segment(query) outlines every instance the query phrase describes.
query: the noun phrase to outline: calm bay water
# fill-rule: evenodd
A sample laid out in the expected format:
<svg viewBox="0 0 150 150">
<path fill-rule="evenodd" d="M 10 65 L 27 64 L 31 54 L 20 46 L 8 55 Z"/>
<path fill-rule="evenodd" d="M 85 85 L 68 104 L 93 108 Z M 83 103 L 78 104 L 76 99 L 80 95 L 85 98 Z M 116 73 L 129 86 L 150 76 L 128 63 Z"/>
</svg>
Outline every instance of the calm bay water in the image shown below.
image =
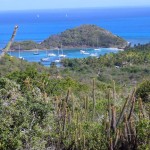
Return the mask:
<svg viewBox="0 0 150 150">
<path fill-rule="evenodd" d="M 43 10 L 21 11 L 16 11 L 0 12 L 0 48 L 3 48 L 9 40 L 11 36 L 14 26 L 18 24 L 19 28 L 17 34 L 14 41 L 31 40 L 35 41 L 40 42 L 47 38 L 51 35 L 60 33 L 67 29 L 68 29 L 84 24 L 94 24 L 105 29 L 110 31 L 114 34 L 120 36 L 133 44 L 150 42 L 150 8 L 100 8 L 78 9 L 66 9 L 58 10 L 60 9 L 50 10 Z M 39 56 L 32 55 L 32 52 L 22 52 L 23 57 L 29 61 L 33 60 L 38 62 L 41 58 L 45 57 L 45 52 L 41 51 Z M 86 57 L 89 55 L 81 55 L 78 50 L 69 50 L 63 52 L 67 54 L 67 58 L 75 58 Z M 102 50 L 97 54 L 103 54 L 103 52 L 111 52 L 106 50 Z M 14 52 L 11 54 L 18 57 L 18 52 Z M 92 49 L 89 53 L 96 53 Z"/>
<path fill-rule="evenodd" d="M 39 54 L 40 55 L 34 55 L 35 52 L 37 52 L 37 51 L 20 51 L 22 52 L 16 51 L 10 52 L 8 53 L 12 56 L 19 57 L 23 57 L 25 61 L 26 60 L 30 62 L 37 62 L 42 64 L 46 66 L 48 66 L 52 63 L 50 62 L 56 62 L 54 61 L 64 59 L 59 57 L 58 58 L 58 53 L 66 55 L 65 59 L 66 58 L 70 58 L 68 59 L 77 58 L 84 58 L 89 57 L 91 56 L 92 58 L 94 54 L 95 56 L 93 57 L 100 57 L 98 56 L 103 55 L 109 53 L 117 53 L 118 51 L 117 49 L 113 48 L 100 48 L 99 50 L 95 50 L 91 48 L 87 48 L 89 49 L 82 49 L 87 54 L 82 54 L 81 51 L 81 49 L 76 49 L 68 50 L 63 49 L 63 51 L 61 50 L 57 51 L 59 50 L 43 50 L 38 51 Z M 46 56 L 50 53 L 53 53 L 57 56 L 51 57 Z M 40 60 L 43 58 L 48 58 L 48 61 L 44 61 Z"/>
</svg>

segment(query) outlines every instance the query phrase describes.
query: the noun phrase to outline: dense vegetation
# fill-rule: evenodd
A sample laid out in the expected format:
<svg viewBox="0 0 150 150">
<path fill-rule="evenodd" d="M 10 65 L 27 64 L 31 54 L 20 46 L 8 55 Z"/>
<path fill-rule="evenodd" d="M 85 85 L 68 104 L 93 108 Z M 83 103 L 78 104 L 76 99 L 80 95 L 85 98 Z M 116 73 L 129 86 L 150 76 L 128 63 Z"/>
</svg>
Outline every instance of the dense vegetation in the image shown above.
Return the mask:
<svg viewBox="0 0 150 150">
<path fill-rule="evenodd" d="M 83 25 L 76 28 L 70 29 L 69 29 L 57 35 L 53 35 L 39 44 L 35 42 L 31 41 L 16 42 L 12 45 L 11 49 L 15 49 L 16 51 L 19 47 L 22 49 L 30 50 L 31 49 L 42 49 L 56 48 L 60 48 L 61 46 L 61 45 L 65 48 L 72 48 L 77 47 L 75 48 L 88 47 L 111 47 L 124 48 L 127 46 L 127 42 L 121 38 L 115 35 L 114 35 L 108 31 L 101 28 L 95 25 Z"/>
<path fill-rule="evenodd" d="M 27 149 L 43 150 L 48 149 L 81 150 L 91 149 L 105 150 L 109 149 L 114 150 L 148 150 L 150 145 L 150 100 L 150 44 L 145 45 L 140 45 L 117 54 L 108 54 L 99 58 L 73 59 L 72 60 L 66 59 L 62 62 L 65 67 L 57 68 L 53 63 L 49 68 L 45 68 L 42 66 L 35 63 L 31 64 L 14 58 L 7 55 L 0 62 L 1 73 L 0 82 L 0 149 L 4 150 Z"/>
<path fill-rule="evenodd" d="M 20 50 L 18 49 L 23 50 L 27 50 L 40 49 L 44 49 L 44 47 L 37 43 L 33 41 L 22 41 L 20 42 L 14 42 L 11 47 L 12 50 Z"/>
</svg>

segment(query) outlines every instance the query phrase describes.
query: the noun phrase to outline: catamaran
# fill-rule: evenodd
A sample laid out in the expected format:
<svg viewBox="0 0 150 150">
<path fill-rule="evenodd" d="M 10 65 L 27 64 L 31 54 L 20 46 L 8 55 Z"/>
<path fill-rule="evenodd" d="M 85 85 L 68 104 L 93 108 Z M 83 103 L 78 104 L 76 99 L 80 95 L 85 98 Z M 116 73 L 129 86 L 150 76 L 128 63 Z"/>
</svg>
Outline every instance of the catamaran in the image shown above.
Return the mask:
<svg viewBox="0 0 150 150">
<path fill-rule="evenodd" d="M 55 52 L 54 54 L 52 49 L 51 53 L 48 53 L 48 56 L 51 57 L 55 57 L 56 56 Z"/>
<path fill-rule="evenodd" d="M 83 54 L 88 55 L 89 53 L 83 50 L 80 50 L 80 53 Z"/>
<path fill-rule="evenodd" d="M 44 57 L 46 58 L 42 58 L 41 61 L 46 62 L 50 62 L 50 58 L 48 57 Z"/>
<path fill-rule="evenodd" d="M 64 58 L 67 56 L 63 54 L 62 44 L 61 46 L 61 50 L 62 54 L 59 54 L 59 57 Z"/>
<path fill-rule="evenodd" d="M 90 56 L 93 57 L 97 57 L 97 53 L 91 53 Z"/>
</svg>

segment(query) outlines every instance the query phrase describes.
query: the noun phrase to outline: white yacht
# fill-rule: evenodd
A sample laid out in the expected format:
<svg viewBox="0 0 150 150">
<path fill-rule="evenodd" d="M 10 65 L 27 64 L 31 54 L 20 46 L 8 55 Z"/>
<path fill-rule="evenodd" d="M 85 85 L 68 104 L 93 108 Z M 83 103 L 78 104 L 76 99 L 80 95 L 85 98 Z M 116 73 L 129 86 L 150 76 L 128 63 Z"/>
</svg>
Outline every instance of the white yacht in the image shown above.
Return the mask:
<svg viewBox="0 0 150 150">
<path fill-rule="evenodd" d="M 80 53 L 83 54 L 86 52 L 84 50 L 80 50 Z"/>
<path fill-rule="evenodd" d="M 60 56 L 58 57 L 64 58 L 67 56 L 63 54 L 63 53 L 62 44 L 61 46 L 61 51 L 62 53 L 58 55 Z"/>
<path fill-rule="evenodd" d="M 96 48 L 93 50 L 98 51 L 100 50 L 100 48 Z"/>
<path fill-rule="evenodd" d="M 48 57 L 44 57 L 46 58 L 42 58 L 41 61 L 46 62 L 50 62 L 50 58 Z"/>
<path fill-rule="evenodd" d="M 51 57 L 55 57 L 57 55 L 53 53 L 48 53 L 48 56 Z"/>
<path fill-rule="evenodd" d="M 83 50 L 80 50 L 80 53 L 83 54 L 88 55 L 89 53 Z"/>
<path fill-rule="evenodd" d="M 97 53 L 91 53 L 90 56 L 93 57 L 97 57 Z"/>
<path fill-rule="evenodd" d="M 19 57 L 17 58 L 24 60 L 24 59 L 21 55 L 20 48 L 20 44 L 19 46 Z"/>
<path fill-rule="evenodd" d="M 58 63 L 60 62 L 60 59 L 57 59 L 53 62 Z"/>
<path fill-rule="evenodd" d="M 54 54 L 52 49 L 50 53 L 48 53 L 49 58 L 50 57 L 55 57 L 56 56 L 55 52 Z"/>
</svg>

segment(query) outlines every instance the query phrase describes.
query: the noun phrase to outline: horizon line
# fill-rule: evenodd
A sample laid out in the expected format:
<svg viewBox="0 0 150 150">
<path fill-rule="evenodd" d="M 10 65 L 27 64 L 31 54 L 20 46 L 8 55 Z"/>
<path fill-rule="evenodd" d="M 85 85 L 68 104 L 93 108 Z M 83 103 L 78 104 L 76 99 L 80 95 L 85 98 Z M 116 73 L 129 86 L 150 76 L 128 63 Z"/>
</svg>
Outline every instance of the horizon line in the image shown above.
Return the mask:
<svg viewBox="0 0 150 150">
<path fill-rule="evenodd" d="M 50 10 L 65 10 L 69 9 L 73 10 L 78 9 L 84 9 L 82 10 L 89 9 L 117 9 L 121 8 L 119 9 L 124 8 L 122 9 L 129 8 L 136 8 L 134 9 L 139 8 L 150 8 L 150 5 L 147 6 L 145 5 L 141 6 L 108 6 L 110 7 L 105 6 L 101 7 L 103 6 L 99 7 L 78 7 L 72 8 L 74 7 L 70 8 L 65 7 L 67 8 L 44 8 L 46 9 L 42 8 L 41 9 L 39 8 L 35 9 L 37 8 L 29 9 L 18 9 L 4 10 L 0 10 L 0 12 L 4 12 L 8 11 L 6 12 L 11 11 L 35 11 Z"/>
</svg>

